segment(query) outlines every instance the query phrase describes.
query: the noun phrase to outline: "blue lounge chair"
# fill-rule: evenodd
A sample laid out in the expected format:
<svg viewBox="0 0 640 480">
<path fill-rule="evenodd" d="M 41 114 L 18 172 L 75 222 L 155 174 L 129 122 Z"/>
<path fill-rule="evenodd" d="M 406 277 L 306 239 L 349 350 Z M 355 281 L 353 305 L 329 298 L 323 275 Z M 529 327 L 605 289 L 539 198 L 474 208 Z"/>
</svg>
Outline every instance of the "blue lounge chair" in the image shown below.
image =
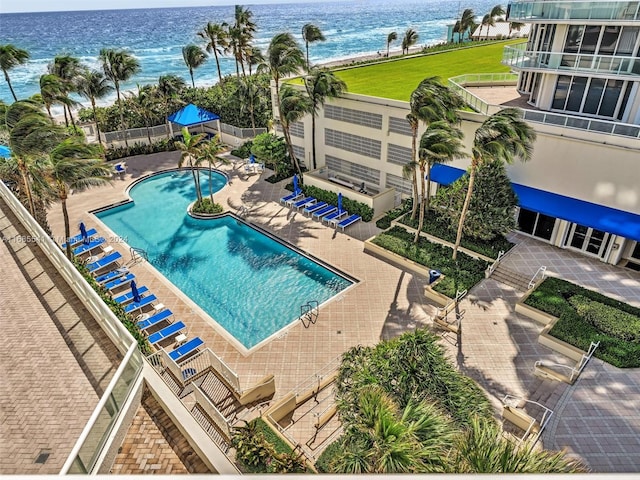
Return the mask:
<svg viewBox="0 0 640 480">
<path fill-rule="evenodd" d="M 336 207 L 332 205 L 327 205 L 327 206 L 319 210 L 313 212 L 312 214 L 312 218 L 316 219 L 320 219 L 326 215 L 327 215 L 336 211 L 338 211 Z"/>
<path fill-rule="evenodd" d="M 128 273 L 121 276 L 104 284 L 104 288 L 110 291 L 123 286 L 129 286 L 129 282 L 135 279 L 135 275 L 132 273 Z"/>
<path fill-rule="evenodd" d="M 325 202 L 319 202 L 314 204 L 307 206 L 309 207 L 304 208 L 303 213 L 306 214 L 310 214 L 327 206 L 328 204 Z"/>
<path fill-rule="evenodd" d="M 162 329 L 148 336 L 148 340 L 151 345 L 154 345 L 162 341 L 172 337 L 176 335 L 180 332 L 186 329 L 186 325 L 182 321 L 178 321 L 169 325 Z"/>
<path fill-rule="evenodd" d="M 297 209 L 308 206 L 312 204 L 314 204 L 318 201 L 313 197 L 307 197 L 305 198 L 297 201 L 291 204 L 291 206 Z"/>
<path fill-rule="evenodd" d="M 89 272 L 94 273 L 116 263 L 123 256 L 118 252 L 114 252 L 94 262 L 87 264 L 87 269 L 88 267 Z"/>
<path fill-rule="evenodd" d="M 114 301 L 122 305 L 126 304 L 134 300 L 132 291 L 129 291 L 115 298 L 114 297 Z M 145 286 L 143 286 L 138 288 L 138 293 L 142 298 L 146 292 L 148 292 L 148 288 Z"/>
<path fill-rule="evenodd" d="M 196 351 L 205 342 L 199 337 L 195 337 L 179 347 L 172 351 L 168 353 L 169 357 L 176 362 L 183 360 L 188 356 Z"/>
<path fill-rule="evenodd" d="M 354 214 L 336 224 L 336 228 L 340 228 L 344 231 L 345 228 L 360 220 L 361 220 L 361 216 L 356 214 Z"/>
<path fill-rule="evenodd" d="M 328 225 L 335 220 L 347 215 L 347 212 L 343 210 L 344 211 L 338 211 L 336 208 L 336 211 L 325 216 L 322 219 L 323 222 L 326 221 Z"/>
<path fill-rule="evenodd" d="M 150 317 L 143 320 L 138 321 L 136 324 L 141 331 L 143 331 L 153 326 L 158 324 L 163 321 L 166 320 L 173 315 L 172 310 L 166 309 Z"/>
<path fill-rule="evenodd" d="M 129 274 L 129 270 L 125 267 L 121 267 L 113 270 L 109 272 L 99 276 L 95 279 L 98 284 L 103 284 L 116 279 L 124 275 Z"/>
<path fill-rule="evenodd" d="M 280 199 L 280 203 L 284 204 L 288 204 L 289 202 L 296 201 L 294 200 L 298 198 L 303 195 L 302 194 L 301 192 L 295 192 L 283 197 Z"/>
<path fill-rule="evenodd" d="M 73 249 L 73 254 L 76 256 L 89 252 L 94 249 L 102 245 L 106 241 L 104 237 L 97 237 L 99 238 L 92 239 L 89 243 L 85 244 L 81 244 L 81 245 Z"/>
<path fill-rule="evenodd" d="M 151 294 L 151 295 L 145 297 L 140 300 L 140 302 L 132 302 L 128 304 L 124 307 L 125 312 L 128 313 L 136 312 L 144 307 L 152 304 L 152 303 L 158 299 L 155 295 Z"/>
<path fill-rule="evenodd" d="M 69 243 L 70 243 L 72 247 L 83 241 L 83 237 L 81 233 L 69 239 Z M 90 238 L 98 233 L 96 229 L 91 229 L 87 231 L 87 237 Z M 66 248 L 66 243 L 63 243 L 62 246 L 63 249 Z"/>
</svg>

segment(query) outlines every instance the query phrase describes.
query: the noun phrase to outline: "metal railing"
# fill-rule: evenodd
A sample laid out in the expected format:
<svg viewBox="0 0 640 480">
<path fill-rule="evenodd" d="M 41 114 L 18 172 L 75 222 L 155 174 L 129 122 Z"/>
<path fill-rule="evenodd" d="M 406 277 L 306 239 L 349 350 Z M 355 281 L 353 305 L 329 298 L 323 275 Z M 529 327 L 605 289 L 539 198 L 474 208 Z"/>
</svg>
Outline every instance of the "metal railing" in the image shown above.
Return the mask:
<svg viewBox="0 0 640 480">
<path fill-rule="evenodd" d="M 640 17 L 639 11 L 640 3 L 636 1 L 576 1 L 566 0 L 562 1 L 536 0 L 513 1 L 509 4 L 508 15 L 508 21 L 521 21 L 525 22 L 551 20 L 578 20 L 607 21 L 611 20 L 628 21 L 638 21 Z"/>
<path fill-rule="evenodd" d="M 210 368 L 215 370 L 239 396 L 244 392 L 241 389 L 238 375 L 228 366 L 210 349 L 207 348 L 199 352 L 180 364 L 179 368 L 183 371 L 190 369 L 200 372 Z M 172 360 L 170 363 L 176 364 Z"/>
<path fill-rule="evenodd" d="M 535 286 L 538 281 L 542 281 L 545 278 L 547 266 L 541 266 L 536 272 L 531 279 L 528 285 L 529 290 Z M 539 280 L 538 276 L 540 276 Z"/>
<path fill-rule="evenodd" d="M 342 357 L 340 354 L 324 366 L 314 374 L 301 381 L 293 390 L 293 391 L 297 398 L 301 394 L 310 391 L 316 391 L 318 390 L 323 379 L 327 378 L 339 369 L 342 361 Z"/>
<path fill-rule="evenodd" d="M 226 418 L 209 399 L 207 395 L 196 385 L 194 385 L 193 390 L 195 402 L 202 408 L 209 418 L 213 421 L 220 432 L 225 436 L 227 441 L 230 441 L 231 437 L 231 429 Z"/>
<path fill-rule="evenodd" d="M 566 365 L 557 363 L 547 362 L 540 360 L 536 361 L 533 368 L 537 370 L 541 367 L 549 367 L 557 369 L 569 370 L 569 382 L 572 383 L 575 381 L 585 368 L 590 359 L 591 359 L 600 343 L 600 341 L 597 342 L 591 342 L 590 346 L 587 352 L 585 352 L 575 366 Z"/>
<path fill-rule="evenodd" d="M 554 412 L 544 405 L 538 402 L 507 394 L 503 399 L 502 402 L 504 406 L 510 406 L 514 408 L 520 409 L 519 404 L 522 402 L 536 406 L 542 410 L 542 416 L 539 422 L 539 428 L 532 440 L 530 444 L 530 449 L 536 444 L 545 428 L 548 424 Z M 532 422 L 519 440 L 519 444 L 523 442 L 529 437 L 535 424 Z M 534 421 L 538 421 L 536 419 L 532 417 Z"/>
<path fill-rule="evenodd" d="M 122 407 L 129 396 L 142 370 L 142 356 L 137 347 L 137 342 L 54 242 L 4 184 L 0 181 L 0 195 L 18 219 L 36 241 L 43 252 L 54 267 L 71 288 L 108 337 L 123 355 L 123 359 L 67 459 L 60 473 L 91 473 L 98 457 L 102 451 L 114 425 L 122 412 Z"/>
<path fill-rule="evenodd" d="M 484 84 L 491 85 L 500 84 L 513 85 L 517 85 L 518 75 L 510 73 L 492 73 L 488 74 L 468 74 L 449 78 L 448 82 L 451 89 L 458 93 L 469 106 L 476 111 L 486 115 L 490 115 L 504 108 L 498 105 L 492 105 L 469 91 L 464 87 L 472 84 L 476 86 L 480 86 Z"/>
<path fill-rule="evenodd" d="M 495 270 L 500 262 L 503 258 L 505 254 L 505 251 L 501 250 L 500 250 L 498 255 L 496 259 L 488 268 L 488 273 L 487 277 L 491 275 Z"/>
<path fill-rule="evenodd" d="M 168 125 L 162 124 L 147 128 L 145 127 L 134 128 L 109 132 L 101 132 L 100 135 L 103 142 L 108 144 L 115 142 L 121 142 L 125 139 L 134 141 L 140 139 L 146 139 L 150 136 L 152 140 L 162 137 L 166 137 L 169 132 Z M 221 132 L 242 139 L 253 138 L 256 135 L 267 132 L 267 128 L 255 128 L 255 135 L 252 128 L 242 128 L 220 122 Z M 175 135 L 180 134 L 176 130 Z"/>
<path fill-rule="evenodd" d="M 268 132 L 266 128 L 256 128 L 255 131 L 251 128 L 242 128 L 227 124 L 221 122 L 220 126 L 222 133 L 224 133 L 242 139 L 255 137 L 257 135 Z"/>
</svg>

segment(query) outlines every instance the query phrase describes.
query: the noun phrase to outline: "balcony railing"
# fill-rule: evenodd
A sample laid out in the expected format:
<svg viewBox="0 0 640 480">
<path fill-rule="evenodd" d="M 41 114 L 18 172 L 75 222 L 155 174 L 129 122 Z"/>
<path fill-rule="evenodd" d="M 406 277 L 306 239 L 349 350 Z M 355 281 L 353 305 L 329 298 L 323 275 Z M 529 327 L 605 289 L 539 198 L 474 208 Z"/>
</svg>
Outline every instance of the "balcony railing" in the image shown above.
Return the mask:
<svg viewBox="0 0 640 480">
<path fill-rule="evenodd" d="M 621 76 L 634 75 L 640 75 L 640 59 L 636 57 L 605 55 L 572 54 L 568 53 L 533 51 L 526 50 L 526 43 L 513 46 L 505 46 L 503 56 L 502 63 L 513 68 L 531 70 L 540 69 L 548 71 L 567 72 L 583 72 L 591 74 L 601 74 Z"/>
<path fill-rule="evenodd" d="M 636 1 L 564 1 L 530 0 L 528 1 L 517 1 L 510 3 L 508 13 L 508 20 L 526 22 L 550 20 L 613 21 L 625 21 L 630 22 L 640 20 L 639 6 L 640 2 Z"/>
<path fill-rule="evenodd" d="M 495 73 L 493 74 L 470 74 L 454 77 L 449 79 L 449 85 L 451 89 L 458 93 L 471 108 L 476 111 L 483 114 L 490 115 L 500 110 L 500 106 L 490 104 L 465 88 L 465 86 L 475 85 L 480 86 L 484 84 L 489 85 L 502 84 L 517 86 L 518 75 L 511 73 Z"/>
</svg>

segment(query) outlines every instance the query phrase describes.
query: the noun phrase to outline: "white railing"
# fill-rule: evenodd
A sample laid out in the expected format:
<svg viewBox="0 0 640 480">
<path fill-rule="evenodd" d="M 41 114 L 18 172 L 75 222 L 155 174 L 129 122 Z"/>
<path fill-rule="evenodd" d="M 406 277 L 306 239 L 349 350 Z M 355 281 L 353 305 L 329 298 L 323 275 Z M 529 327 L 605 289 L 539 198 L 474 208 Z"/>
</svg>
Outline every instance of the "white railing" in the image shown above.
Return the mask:
<svg viewBox="0 0 640 480">
<path fill-rule="evenodd" d="M 575 366 L 572 366 L 563 364 L 548 362 L 541 360 L 535 361 L 534 368 L 537 372 L 540 367 L 551 367 L 557 369 L 569 370 L 569 382 L 573 383 L 583 371 L 590 359 L 591 359 L 600 343 L 600 341 L 596 342 L 591 342 L 590 346 L 587 352 L 583 354 Z"/>
<path fill-rule="evenodd" d="M 61 471 L 64 474 L 71 471 L 82 473 L 91 472 L 115 421 L 120 415 L 122 406 L 128 397 L 135 382 L 142 370 L 142 357 L 137 348 L 137 342 L 63 253 L 56 243 L 50 238 L 5 185 L 0 181 L 0 195 L 39 246 L 48 259 L 68 284 L 105 333 L 124 357 L 121 363 L 71 452 Z M 105 413 L 110 420 L 103 422 Z"/>
<path fill-rule="evenodd" d="M 147 128 L 145 127 L 134 128 L 109 132 L 101 132 L 100 137 L 104 143 L 123 142 L 125 138 L 134 141 L 140 139 L 148 139 L 149 135 L 153 141 L 160 137 L 166 137 L 169 132 L 168 125 L 162 124 Z M 267 128 L 255 128 L 255 135 L 252 128 L 242 128 L 220 122 L 220 128 L 221 132 L 242 139 L 253 138 L 256 135 L 267 132 Z M 215 132 L 216 129 L 207 128 L 208 131 Z M 177 131 L 173 134 L 178 135 Z"/>
<path fill-rule="evenodd" d="M 195 401 L 204 411 L 207 415 L 215 424 L 221 433 L 225 436 L 227 441 L 231 441 L 231 430 L 229 426 L 228 421 L 225 417 L 213 404 L 202 390 L 197 385 L 193 385 L 194 390 L 193 390 Z"/>
<path fill-rule="evenodd" d="M 537 282 L 541 281 L 545 278 L 547 266 L 541 266 L 536 272 L 531 279 L 528 285 L 529 290 L 535 286 Z M 538 279 L 539 275 L 541 277 Z"/>
<path fill-rule="evenodd" d="M 500 250 L 498 255 L 496 259 L 488 268 L 488 272 L 487 277 L 489 277 L 495 270 L 503 258 L 505 254 L 505 251 L 501 250 Z"/>
<path fill-rule="evenodd" d="M 339 369 L 342 359 L 342 355 L 336 357 L 324 366 L 316 373 L 308 377 L 297 385 L 293 390 L 294 394 L 298 397 L 302 393 L 318 389 L 323 379 L 327 378 Z"/>
<path fill-rule="evenodd" d="M 466 89 L 465 86 L 472 84 L 476 86 L 484 84 L 498 84 L 517 85 L 518 75 L 510 73 L 491 73 L 487 74 L 470 74 L 453 77 L 448 80 L 450 88 L 459 94 L 468 105 L 473 109 L 478 112 L 486 115 L 490 115 L 499 111 L 504 107 L 497 105 L 492 105 Z"/>
<path fill-rule="evenodd" d="M 231 388 L 235 390 L 238 395 L 242 395 L 242 391 L 238 375 L 221 359 L 210 349 L 207 348 L 199 352 L 180 364 L 180 368 L 184 371 L 188 369 L 192 369 L 196 372 L 200 372 L 205 370 L 210 367 L 214 369 L 227 383 Z"/>
<path fill-rule="evenodd" d="M 541 409 L 543 413 L 539 423 L 539 430 L 536 432 L 531 444 L 531 449 L 535 445 L 551 418 L 554 412 L 550 409 L 541 403 L 507 394 L 503 399 L 502 402 L 504 406 L 510 406 L 514 408 L 522 408 L 518 405 L 522 402 L 533 405 L 535 405 Z M 534 427 L 535 423 L 532 422 L 527 429 L 524 434 L 519 440 L 522 442 L 527 439 L 532 432 L 531 431 Z"/>
<path fill-rule="evenodd" d="M 639 2 L 635 1 L 607 1 L 595 0 L 587 1 L 565 0 L 554 1 L 548 0 L 522 0 L 509 3 L 508 16 L 509 21 L 520 21 L 525 22 L 551 20 L 560 20 L 566 23 L 570 20 L 593 21 L 636 21 L 640 19 Z"/>
</svg>

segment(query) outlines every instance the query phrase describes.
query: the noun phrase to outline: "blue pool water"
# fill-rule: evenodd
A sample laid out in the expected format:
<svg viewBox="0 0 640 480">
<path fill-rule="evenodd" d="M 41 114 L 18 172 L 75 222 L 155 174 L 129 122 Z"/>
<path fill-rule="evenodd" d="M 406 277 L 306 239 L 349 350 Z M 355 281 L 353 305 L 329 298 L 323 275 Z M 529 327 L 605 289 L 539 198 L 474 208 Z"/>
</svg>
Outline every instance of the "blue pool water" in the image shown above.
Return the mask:
<svg viewBox="0 0 640 480">
<path fill-rule="evenodd" d="M 210 220 L 198 220 L 186 215 L 187 206 L 195 199 L 195 188 L 191 173 L 182 171 L 155 175 L 136 184 L 129 192 L 133 202 L 97 213 L 98 218 L 130 245 L 148 251 L 149 262 L 247 348 L 252 347 L 298 318 L 301 305 L 315 299 L 321 304 L 352 284 L 349 280 L 231 216 Z M 219 191 L 226 183 L 224 175 L 213 173 L 213 192 Z M 200 171 L 201 185 L 205 195 L 209 192 L 207 171 Z"/>
</svg>

